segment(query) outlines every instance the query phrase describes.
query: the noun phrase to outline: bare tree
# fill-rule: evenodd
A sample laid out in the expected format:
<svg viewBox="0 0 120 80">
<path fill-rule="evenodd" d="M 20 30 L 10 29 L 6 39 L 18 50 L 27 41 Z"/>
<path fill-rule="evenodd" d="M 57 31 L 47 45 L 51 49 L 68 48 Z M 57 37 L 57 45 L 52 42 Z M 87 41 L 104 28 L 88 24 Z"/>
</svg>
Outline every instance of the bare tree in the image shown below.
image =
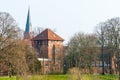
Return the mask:
<svg viewBox="0 0 120 80">
<path fill-rule="evenodd" d="M 34 36 L 35 36 L 41 33 L 44 29 L 45 28 L 39 27 L 35 27 L 33 33 L 34 31 Z"/>
<path fill-rule="evenodd" d="M 28 72 L 37 70 L 37 67 L 35 66 L 38 66 L 37 57 L 35 52 L 33 48 L 32 50 L 32 47 L 28 48 L 28 46 L 26 49 L 27 44 L 23 41 L 25 40 L 21 40 L 21 31 L 18 27 L 15 21 L 9 13 L 8 13 L 2 12 L 4 13 L 0 13 L 0 72 L 3 72 L 5 69 L 1 69 L 4 67 L 2 66 L 6 67 L 6 72 L 7 70 L 9 75 L 11 78 L 12 74 L 21 75 L 26 75 Z M 33 68 L 35 70 L 32 70 Z M 32 69 L 31 68 L 32 66 Z"/>
<path fill-rule="evenodd" d="M 14 44 L 14 40 L 17 39 L 18 39 L 18 34 L 19 30 L 15 21 L 10 14 L 5 12 L 1 12 L 0 15 L 0 59 L 1 61 L 0 62 L 9 66 L 11 66 L 9 62 L 6 61 L 8 61 L 8 57 L 5 56 L 10 55 L 6 52 L 11 49 Z"/>
<path fill-rule="evenodd" d="M 0 50 L 4 49 L 5 47 L 9 46 L 12 41 L 12 39 L 16 39 L 18 35 L 18 29 L 17 24 L 16 24 L 14 19 L 12 18 L 10 14 L 3 12 L 1 13 L 0 14 Z"/>
<path fill-rule="evenodd" d="M 104 51 L 103 53 L 105 45 L 106 44 L 105 39 L 106 41 L 105 34 L 106 32 L 104 28 L 105 28 L 106 24 L 102 23 L 101 23 L 97 26 L 96 31 L 96 37 L 98 40 L 98 46 L 102 47 L 101 48 L 102 60 L 102 74 L 104 75 L 105 74 L 104 61 Z"/>
<path fill-rule="evenodd" d="M 90 71 L 88 72 L 92 72 L 91 69 L 92 71 L 91 65 L 92 67 L 92 62 L 95 61 L 96 57 L 96 54 L 98 50 L 97 47 L 96 43 L 96 39 L 94 35 L 89 35 L 81 33 L 77 33 L 79 34 L 76 34 L 73 36 L 68 44 L 68 48 L 67 52 L 68 51 L 67 53 L 69 53 L 66 58 L 67 58 L 68 61 L 66 62 L 69 64 L 66 64 L 70 66 L 68 67 L 77 67 L 81 69 L 84 69 L 84 72 L 87 72 L 85 71 L 86 69 Z"/>
<path fill-rule="evenodd" d="M 120 42 L 120 35 L 119 37 L 120 31 L 120 18 L 116 17 L 118 18 L 113 18 L 109 20 L 106 20 L 108 21 L 101 23 L 103 24 L 98 25 L 97 31 L 98 39 L 99 43 L 100 41 L 101 49 L 103 50 L 103 48 L 107 47 L 109 51 L 109 61 L 110 67 L 109 65 L 110 73 L 111 74 L 112 74 L 114 70 L 115 73 L 115 70 L 112 69 L 112 66 L 116 66 L 116 61 L 113 62 L 115 62 L 113 65 L 112 61 L 113 57 L 115 54 L 116 52 L 117 54 L 115 55 L 118 55 L 118 49 L 120 45 L 119 46 Z M 103 55 L 103 51 L 102 52 Z"/>
</svg>

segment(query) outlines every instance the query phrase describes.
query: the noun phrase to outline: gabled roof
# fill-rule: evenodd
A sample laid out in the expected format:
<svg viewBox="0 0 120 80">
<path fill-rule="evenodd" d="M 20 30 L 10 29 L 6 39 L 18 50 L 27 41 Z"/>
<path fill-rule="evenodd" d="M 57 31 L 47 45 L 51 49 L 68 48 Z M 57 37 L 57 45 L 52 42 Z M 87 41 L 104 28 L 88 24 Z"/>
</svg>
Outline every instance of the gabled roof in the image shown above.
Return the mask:
<svg viewBox="0 0 120 80">
<path fill-rule="evenodd" d="M 59 36 L 51 30 L 50 29 L 46 29 L 32 39 L 33 40 L 55 40 L 64 41 L 64 39 Z"/>
</svg>

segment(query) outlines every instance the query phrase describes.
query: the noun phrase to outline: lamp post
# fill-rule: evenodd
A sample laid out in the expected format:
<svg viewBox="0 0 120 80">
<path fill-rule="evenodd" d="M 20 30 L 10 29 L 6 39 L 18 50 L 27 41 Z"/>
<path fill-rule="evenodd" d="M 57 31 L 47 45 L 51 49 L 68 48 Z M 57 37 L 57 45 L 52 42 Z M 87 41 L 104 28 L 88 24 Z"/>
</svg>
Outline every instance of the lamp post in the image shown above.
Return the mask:
<svg viewBox="0 0 120 80">
<path fill-rule="evenodd" d="M 102 75 L 106 74 L 104 72 L 104 56 L 103 49 L 103 45 L 101 50 L 102 54 Z"/>
<path fill-rule="evenodd" d="M 104 42 L 103 31 L 102 34 L 101 39 L 102 37 L 101 44 L 101 48 L 102 60 L 102 75 L 104 75 L 105 74 L 104 69 L 104 50 L 103 52 L 104 48 Z"/>
</svg>

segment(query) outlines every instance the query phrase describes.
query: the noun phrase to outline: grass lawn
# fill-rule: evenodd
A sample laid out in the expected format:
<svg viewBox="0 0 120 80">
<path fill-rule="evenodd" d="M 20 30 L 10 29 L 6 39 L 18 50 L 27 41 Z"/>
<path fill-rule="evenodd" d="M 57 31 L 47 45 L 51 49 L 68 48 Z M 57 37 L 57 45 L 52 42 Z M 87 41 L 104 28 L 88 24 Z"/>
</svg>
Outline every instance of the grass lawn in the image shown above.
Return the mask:
<svg viewBox="0 0 120 80">
<path fill-rule="evenodd" d="M 118 80 L 118 75 L 101 75 L 99 76 L 98 74 L 98 78 L 101 80 Z"/>
<path fill-rule="evenodd" d="M 41 76 L 36 75 L 38 76 L 34 75 L 33 76 L 29 76 L 29 78 L 27 79 L 32 80 L 69 80 L 67 78 L 69 77 L 66 75 L 39 75 Z M 11 78 L 4 76 L 6 77 L 0 77 L 0 80 L 16 80 L 16 77 L 11 77 Z M 19 80 L 24 80 L 22 78 Z"/>
<path fill-rule="evenodd" d="M 34 75 L 36 76 L 29 76 L 29 78 L 25 80 L 69 80 L 68 75 L 42 75 L 38 76 Z M 116 75 L 84 75 L 83 77 L 82 75 L 82 80 L 118 80 L 118 76 Z M 0 77 L 0 80 L 16 80 L 16 77 L 10 77 L 12 78 L 6 77 Z M 19 80 L 24 80 L 22 79 L 21 79 Z"/>
<path fill-rule="evenodd" d="M 118 80 L 118 75 L 84 75 L 82 79 L 85 80 Z"/>
<path fill-rule="evenodd" d="M 15 77 L 11 77 L 10 79 L 7 75 L 7 77 L 0 77 L 0 80 L 16 80 Z"/>
</svg>

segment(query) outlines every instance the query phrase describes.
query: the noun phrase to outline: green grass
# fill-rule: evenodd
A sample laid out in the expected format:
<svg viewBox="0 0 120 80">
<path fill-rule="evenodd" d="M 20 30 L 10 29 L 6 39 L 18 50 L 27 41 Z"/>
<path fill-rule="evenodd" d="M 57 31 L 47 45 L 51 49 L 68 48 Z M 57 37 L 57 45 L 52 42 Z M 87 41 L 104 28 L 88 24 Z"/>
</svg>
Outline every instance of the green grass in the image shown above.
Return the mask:
<svg viewBox="0 0 120 80">
<path fill-rule="evenodd" d="M 84 75 L 83 78 L 83 80 L 118 80 L 118 75 Z"/>
<path fill-rule="evenodd" d="M 68 76 L 66 75 L 32 75 L 34 76 L 30 76 L 26 79 L 33 80 L 67 80 Z M 0 77 L 0 80 L 16 80 L 16 77 L 10 77 L 12 78 L 6 77 Z M 21 78 L 20 80 L 25 80 Z"/>
<path fill-rule="evenodd" d="M 84 75 L 82 78 L 82 80 L 118 80 L 118 75 Z"/>
<path fill-rule="evenodd" d="M 0 80 L 16 80 L 16 78 L 14 77 L 8 78 L 10 77 L 0 77 Z"/>
<path fill-rule="evenodd" d="M 100 79 L 101 80 L 118 80 L 118 75 L 102 75 L 98 76 Z"/>
<path fill-rule="evenodd" d="M 44 75 L 40 76 L 36 76 L 38 77 L 34 76 L 33 75 L 32 80 L 63 80 L 67 80 L 68 76 L 66 75 Z M 37 78 L 38 79 L 36 79 L 36 78 Z"/>
<path fill-rule="evenodd" d="M 34 76 L 30 76 L 26 79 L 23 79 L 26 80 L 69 80 L 69 78 L 67 78 L 71 75 L 67 76 L 69 75 L 32 75 Z M 116 75 L 83 75 L 82 78 L 82 80 L 118 80 L 118 76 Z M 16 77 L 10 77 L 12 78 L 6 77 L 0 77 L 0 80 L 16 80 Z M 22 78 L 19 80 L 23 80 Z"/>
</svg>

